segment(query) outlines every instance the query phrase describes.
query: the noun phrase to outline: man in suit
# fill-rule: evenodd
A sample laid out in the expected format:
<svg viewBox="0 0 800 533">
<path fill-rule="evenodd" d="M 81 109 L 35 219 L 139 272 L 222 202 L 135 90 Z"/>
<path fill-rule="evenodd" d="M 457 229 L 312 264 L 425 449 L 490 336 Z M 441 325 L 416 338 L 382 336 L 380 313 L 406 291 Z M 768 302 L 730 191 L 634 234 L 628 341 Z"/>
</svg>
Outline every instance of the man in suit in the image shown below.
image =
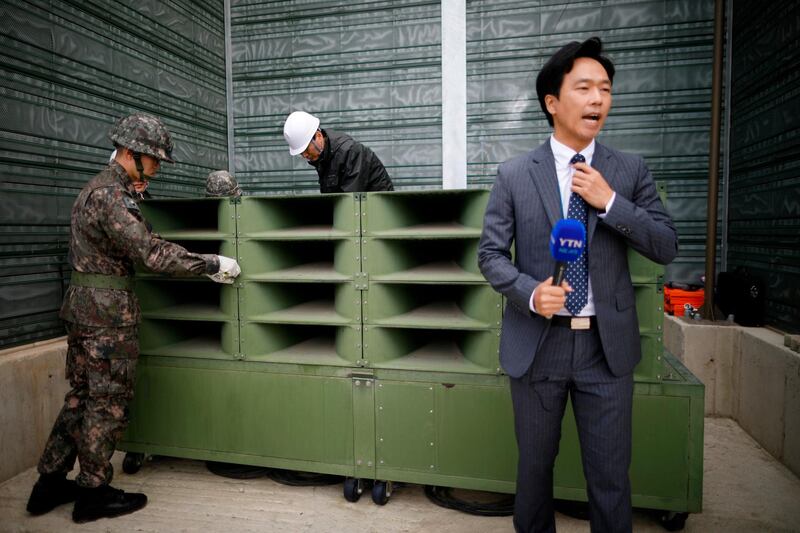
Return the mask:
<svg viewBox="0 0 800 533">
<path fill-rule="evenodd" d="M 592 532 L 631 531 L 630 466 L 633 369 L 642 356 L 634 292 L 627 262 L 628 247 L 661 264 L 669 263 L 677 253 L 677 232 L 659 197 L 652 176 L 640 157 L 614 150 L 595 141 L 610 110 L 614 65 L 602 52 L 601 40 L 593 37 L 582 43 L 571 42 L 556 52 L 541 69 L 536 84 L 540 104 L 554 132 L 538 149 L 500 164 L 487 208 L 478 253 L 480 270 L 492 286 L 509 300 L 503 318 L 500 346 L 500 363 L 509 376 L 519 454 L 514 524 L 517 532 L 555 531 L 552 490 L 553 468 L 559 445 L 561 424 L 568 394 L 575 414 L 588 493 Z M 565 281 L 559 286 L 551 285 L 555 262 L 548 250 L 551 229 L 564 215 L 583 221 L 587 230 L 587 246 L 581 259 L 568 267 Z"/>
</svg>

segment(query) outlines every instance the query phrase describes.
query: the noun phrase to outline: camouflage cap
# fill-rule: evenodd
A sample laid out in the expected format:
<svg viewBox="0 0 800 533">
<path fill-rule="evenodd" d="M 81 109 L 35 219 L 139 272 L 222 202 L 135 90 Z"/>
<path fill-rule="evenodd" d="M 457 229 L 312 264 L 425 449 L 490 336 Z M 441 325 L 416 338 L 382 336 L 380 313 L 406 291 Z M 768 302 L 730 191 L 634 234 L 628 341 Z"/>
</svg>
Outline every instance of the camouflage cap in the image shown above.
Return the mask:
<svg viewBox="0 0 800 533">
<path fill-rule="evenodd" d="M 206 196 L 211 197 L 221 197 L 228 196 L 237 197 L 241 196 L 242 191 L 238 184 L 236 179 L 226 170 L 218 170 L 208 174 L 206 181 Z"/>
<path fill-rule="evenodd" d="M 146 154 L 163 161 L 174 163 L 172 156 L 173 145 L 170 133 L 159 118 L 142 113 L 135 113 L 128 116 L 119 118 L 109 132 L 109 138 L 115 145 L 126 147 L 134 152 Z"/>
</svg>

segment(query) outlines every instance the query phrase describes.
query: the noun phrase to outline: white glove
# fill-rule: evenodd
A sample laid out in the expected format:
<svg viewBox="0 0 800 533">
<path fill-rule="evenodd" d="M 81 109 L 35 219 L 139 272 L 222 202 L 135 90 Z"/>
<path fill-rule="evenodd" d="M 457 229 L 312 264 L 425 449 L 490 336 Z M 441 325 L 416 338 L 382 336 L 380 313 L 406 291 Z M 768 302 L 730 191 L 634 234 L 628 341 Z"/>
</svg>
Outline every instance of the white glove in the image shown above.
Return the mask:
<svg viewBox="0 0 800 533">
<path fill-rule="evenodd" d="M 218 272 L 214 274 L 206 274 L 209 278 L 218 283 L 232 284 L 241 271 L 239 265 L 235 259 L 228 257 L 219 255 L 218 258 L 220 267 Z"/>
</svg>

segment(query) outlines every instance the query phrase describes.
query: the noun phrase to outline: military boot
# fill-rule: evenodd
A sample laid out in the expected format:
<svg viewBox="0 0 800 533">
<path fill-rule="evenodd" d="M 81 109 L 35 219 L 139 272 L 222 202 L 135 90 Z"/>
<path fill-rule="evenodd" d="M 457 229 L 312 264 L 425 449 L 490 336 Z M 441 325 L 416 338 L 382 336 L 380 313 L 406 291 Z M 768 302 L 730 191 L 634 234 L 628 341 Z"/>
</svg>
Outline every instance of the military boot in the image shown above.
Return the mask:
<svg viewBox="0 0 800 533">
<path fill-rule="evenodd" d="M 42 515 L 52 510 L 57 506 L 74 501 L 76 499 L 78 488 L 74 480 L 66 480 L 66 473 L 52 473 L 50 474 L 41 474 L 33 488 L 26 508 L 29 513 L 33 515 Z"/>
<path fill-rule="evenodd" d="M 108 485 L 104 485 L 94 488 L 86 488 L 80 487 L 73 511 L 73 521 L 79 523 L 89 522 L 105 517 L 114 517 L 134 512 L 144 507 L 148 501 L 146 495 L 139 493 L 126 493 L 122 490 L 113 488 Z"/>
</svg>

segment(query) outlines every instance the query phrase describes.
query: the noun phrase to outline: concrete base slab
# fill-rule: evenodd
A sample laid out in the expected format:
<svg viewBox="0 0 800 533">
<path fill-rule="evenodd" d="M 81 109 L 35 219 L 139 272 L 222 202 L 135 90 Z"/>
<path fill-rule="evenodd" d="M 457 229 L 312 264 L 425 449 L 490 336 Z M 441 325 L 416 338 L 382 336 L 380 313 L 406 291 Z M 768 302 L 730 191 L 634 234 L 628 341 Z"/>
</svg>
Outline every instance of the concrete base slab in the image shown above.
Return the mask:
<svg viewBox="0 0 800 533">
<path fill-rule="evenodd" d="M 706 386 L 705 415 L 728 416 L 735 420 L 767 450 L 791 469 L 795 474 L 800 475 L 800 356 L 785 345 L 785 336 L 766 328 L 747 328 L 724 322 L 698 321 L 668 316 L 664 320 L 664 341 L 666 349 L 679 358 Z"/>
<path fill-rule="evenodd" d="M 33 533 L 66 532 L 181 532 L 225 533 L 242 532 L 332 532 L 355 531 L 390 533 L 397 532 L 485 533 L 513 531 L 511 517 L 478 517 L 439 507 L 430 502 L 419 485 L 407 485 L 396 488 L 388 504 L 382 507 L 374 505 L 367 493 L 356 504 L 344 501 L 341 485 L 317 487 L 296 487 L 281 485 L 267 478 L 236 480 L 216 476 L 207 470 L 203 462 L 168 458 L 155 458 L 134 475 L 126 475 L 121 471 L 122 453 L 114 456 L 116 475 L 113 485 L 126 490 L 146 492 L 150 500 L 147 507 L 132 515 L 80 525 L 71 522 L 72 505 L 63 505 L 45 516 L 29 517 L 24 508 L 37 472 L 30 469 L 0 485 L 0 533 L 25 531 Z M 730 419 L 709 418 L 705 420 L 704 512 L 688 516 L 685 532 L 749 532 L 756 531 L 787 532 L 800 530 L 800 480 L 771 456 Z M 636 510 L 634 532 L 659 533 L 664 531 L 649 513 Z M 558 514 L 557 525 L 559 533 L 589 532 L 589 523 Z"/>
<path fill-rule="evenodd" d="M 0 448 L 3 457 L 0 461 L 0 481 L 4 481 L 36 464 L 70 387 L 65 378 L 66 337 L 34 343 L 21 347 L 0 351 Z"/>
<path fill-rule="evenodd" d="M 739 404 L 737 421 L 747 432 L 757 438 L 759 443 L 772 454 L 780 459 L 783 455 L 785 417 L 791 415 L 785 411 L 787 368 L 798 356 L 779 344 L 780 337 L 777 333 L 759 328 L 746 328 L 746 334 L 741 335 L 741 365 L 738 377 L 738 385 L 733 385 L 738 391 Z"/>
<path fill-rule="evenodd" d="M 709 325 L 667 316 L 664 322 L 664 343 L 667 350 L 680 359 L 705 386 L 705 414 L 710 415 L 738 418 L 738 399 L 732 381 L 738 377 L 741 358 L 738 345 L 740 340 L 739 328 L 725 324 L 719 325 Z"/>
<path fill-rule="evenodd" d="M 785 409 L 784 407 L 785 419 L 785 424 L 783 438 L 783 461 L 794 473 L 800 473 L 800 358 L 796 358 L 788 363 L 788 370 L 786 378 Z"/>
</svg>

